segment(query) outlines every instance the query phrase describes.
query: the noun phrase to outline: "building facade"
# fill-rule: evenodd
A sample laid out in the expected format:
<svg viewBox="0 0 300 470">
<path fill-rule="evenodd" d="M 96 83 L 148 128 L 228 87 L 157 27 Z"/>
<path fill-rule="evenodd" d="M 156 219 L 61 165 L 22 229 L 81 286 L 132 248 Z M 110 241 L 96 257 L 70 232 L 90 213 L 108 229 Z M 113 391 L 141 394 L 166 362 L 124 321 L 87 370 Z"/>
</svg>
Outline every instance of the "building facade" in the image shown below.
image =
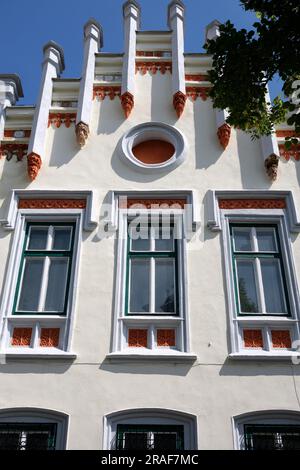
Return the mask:
<svg viewBox="0 0 300 470">
<path fill-rule="evenodd" d="M 202 53 L 186 53 L 184 47 L 184 4 L 175 0 L 168 7 L 168 28 L 164 31 L 144 31 L 140 29 L 140 7 L 134 0 L 124 3 L 124 54 L 102 53 L 103 35 L 101 26 L 93 18 L 84 25 L 83 71 L 80 79 L 62 78 L 64 55 L 61 47 L 52 41 L 44 46 L 40 92 L 35 106 L 16 105 L 23 92 L 19 76 L 0 74 L 0 138 L 1 144 L 0 223 L 1 336 L 0 393 L 0 448 L 97 449 L 213 449 L 300 448 L 300 383 L 297 346 L 300 339 L 299 321 L 300 231 L 299 149 L 285 150 L 283 139 L 294 131 L 283 123 L 270 135 L 253 142 L 248 135 L 226 124 L 226 111 L 214 109 L 208 94 L 211 57 Z M 216 20 L 206 28 L 206 38 L 212 39 L 220 33 Z"/>
</svg>

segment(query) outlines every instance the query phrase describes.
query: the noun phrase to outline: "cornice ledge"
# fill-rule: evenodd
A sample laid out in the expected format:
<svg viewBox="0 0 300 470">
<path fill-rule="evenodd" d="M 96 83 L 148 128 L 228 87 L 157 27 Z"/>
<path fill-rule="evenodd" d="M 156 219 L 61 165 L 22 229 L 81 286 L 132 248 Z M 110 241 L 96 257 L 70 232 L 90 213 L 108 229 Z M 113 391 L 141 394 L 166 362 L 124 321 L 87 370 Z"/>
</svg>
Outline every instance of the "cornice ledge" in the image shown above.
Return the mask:
<svg viewBox="0 0 300 470">
<path fill-rule="evenodd" d="M 289 190 L 209 190 L 206 194 L 207 220 L 206 225 L 212 231 L 222 231 L 221 218 L 221 210 L 219 207 L 219 199 L 281 199 L 285 201 L 286 207 L 285 209 L 288 225 L 290 232 L 299 233 L 300 231 L 300 219 L 296 207 L 293 192 Z"/>
<path fill-rule="evenodd" d="M 84 210 L 83 219 L 83 229 L 86 231 L 92 231 L 98 226 L 98 220 L 96 214 L 95 191 L 91 190 L 60 190 L 54 189 L 48 190 L 38 189 L 36 190 L 17 189 L 12 190 L 7 212 L 6 218 L 0 219 L 0 223 L 4 228 L 6 230 L 11 231 L 15 229 L 15 227 L 19 210 L 18 205 L 20 199 L 86 199 L 86 209 L 78 209 L 81 214 Z M 76 209 L 72 209 L 73 214 Z"/>
</svg>

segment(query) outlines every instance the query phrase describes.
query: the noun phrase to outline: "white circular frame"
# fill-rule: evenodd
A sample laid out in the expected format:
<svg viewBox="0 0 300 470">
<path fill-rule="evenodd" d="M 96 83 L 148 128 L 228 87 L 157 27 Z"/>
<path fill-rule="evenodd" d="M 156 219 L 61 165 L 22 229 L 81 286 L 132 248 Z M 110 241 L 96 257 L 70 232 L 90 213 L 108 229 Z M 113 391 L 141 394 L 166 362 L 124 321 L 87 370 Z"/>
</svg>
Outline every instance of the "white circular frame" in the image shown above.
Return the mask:
<svg viewBox="0 0 300 470">
<path fill-rule="evenodd" d="M 154 173 L 163 170 L 169 170 L 174 168 L 181 164 L 186 157 L 187 151 L 187 142 L 185 137 L 182 132 L 172 126 L 163 123 L 155 122 L 150 122 L 137 125 L 126 132 L 121 141 L 121 155 L 125 162 L 146 173 Z M 138 144 L 149 140 L 161 140 L 172 144 L 175 150 L 173 156 L 166 161 L 158 164 L 148 164 L 144 163 L 134 156 L 132 149 Z"/>
</svg>

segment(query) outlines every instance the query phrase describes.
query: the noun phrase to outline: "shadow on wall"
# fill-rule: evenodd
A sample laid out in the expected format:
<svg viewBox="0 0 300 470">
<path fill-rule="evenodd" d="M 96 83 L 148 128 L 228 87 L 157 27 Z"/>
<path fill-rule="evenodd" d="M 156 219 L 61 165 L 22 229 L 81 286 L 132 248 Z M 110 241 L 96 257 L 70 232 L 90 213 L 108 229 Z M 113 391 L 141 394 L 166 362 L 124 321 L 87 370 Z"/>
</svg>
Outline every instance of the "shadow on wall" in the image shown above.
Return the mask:
<svg viewBox="0 0 300 470">
<path fill-rule="evenodd" d="M 0 374 L 23 374 L 21 375 L 30 374 L 35 374 L 39 375 L 44 374 L 50 374 L 61 375 L 67 372 L 71 366 L 74 360 L 69 360 L 68 362 L 59 360 L 49 359 L 44 360 L 38 359 L 34 360 L 34 359 L 29 360 L 24 359 L 20 360 L 8 359 L 6 364 L 0 364 Z"/>
<path fill-rule="evenodd" d="M 172 88 L 171 75 L 167 72 L 164 76 L 158 71 L 154 76 L 152 73 L 151 94 L 151 121 L 156 122 L 162 122 L 166 123 L 170 125 L 174 125 L 178 120 L 173 104 Z"/>
<path fill-rule="evenodd" d="M 71 124 L 70 128 L 66 128 L 63 124 L 61 127 L 55 130 L 53 138 L 52 146 L 50 154 L 49 162 L 49 166 L 56 167 L 58 168 L 68 164 L 75 156 L 79 153 L 80 149 L 76 141 L 75 126 Z"/>
<path fill-rule="evenodd" d="M 219 374 L 220 376 L 237 377 L 249 377 L 260 376 L 264 377 L 271 376 L 292 376 L 294 375 L 298 377 L 300 376 L 300 366 L 294 366 L 290 360 L 281 362 L 269 360 L 265 361 L 246 360 L 230 359 L 226 359 L 226 360 L 220 370 Z"/>
<path fill-rule="evenodd" d="M 120 374 L 124 374 L 151 375 L 177 376 L 186 377 L 190 371 L 193 367 L 193 364 L 176 364 L 169 361 L 164 364 L 162 363 L 156 363 L 153 361 L 146 362 L 144 361 L 129 362 L 125 363 L 121 362 L 112 364 L 109 360 L 106 360 L 101 364 L 100 369 L 111 373 Z"/>
<path fill-rule="evenodd" d="M 236 130 L 236 134 L 238 154 L 240 164 L 241 180 L 243 189 L 269 189 L 273 183 L 268 178 L 265 171 L 263 158 L 261 148 L 260 141 L 251 139 L 250 135 L 240 130 Z"/>
<path fill-rule="evenodd" d="M 206 169 L 215 164 L 224 152 L 220 145 L 216 133 L 216 125 L 214 112 L 212 108 L 211 100 L 202 101 L 202 99 L 198 99 L 193 103 L 194 109 L 195 143 L 196 169 Z"/>
<path fill-rule="evenodd" d="M 109 135 L 115 133 L 118 128 L 124 123 L 125 118 L 120 99 L 119 97 L 115 97 L 114 100 L 110 100 L 107 96 L 101 103 L 99 107 L 99 111 L 98 115 L 99 117 L 97 127 L 97 135 L 101 134 L 105 134 Z"/>
</svg>

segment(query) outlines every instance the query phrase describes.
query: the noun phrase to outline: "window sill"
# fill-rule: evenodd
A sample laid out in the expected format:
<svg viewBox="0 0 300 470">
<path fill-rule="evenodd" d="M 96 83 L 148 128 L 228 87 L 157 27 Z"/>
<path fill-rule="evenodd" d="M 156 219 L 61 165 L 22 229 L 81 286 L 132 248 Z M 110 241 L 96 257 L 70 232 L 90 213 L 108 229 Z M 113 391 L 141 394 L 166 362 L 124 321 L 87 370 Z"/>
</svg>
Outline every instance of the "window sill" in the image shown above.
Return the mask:
<svg viewBox="0 0 300 470">
<path fill-rule="evenodd" d="M 50 348 L 46 348 L 43 351 L 39 350 L 34 350 L 28 351 L 28 348 L 19 348 L 13 351 L 9 350 L 4 351 L 0 353 L 0 356 L 2 356 L 2 360 L 9 359 L 26 359 L 30 358 L 35 359 L 57 359 L 74 360 L 77 358 L 77 354 L 56 349 Z"/>
<path fill-rule="evenodd" d="M 287 350 L 283 351 L 262 351 L 257 350 L 253 351 L 246 351 L 235 353 L 229 354 L 228 358 L 235 360 L 281 360 L 290 361 L 294 358 L 300 358 L 300 353 L 296 351 L 291 351 Z"/>
<path fill-rule="evenodd" d="M 140 351 L 133 348 L 134 350 L 129 352 L 128 350 L 121 352 L 117 352 L 106 355 L 106 359 L 112 362 L 144 361 L 169 362 L 176 363 L 195 362 L 197 358 L 195 354 L 169 350 L 165 351 L 152 351 L 148 350 L 146 353 L 144 350 Z"/>
</svg>

